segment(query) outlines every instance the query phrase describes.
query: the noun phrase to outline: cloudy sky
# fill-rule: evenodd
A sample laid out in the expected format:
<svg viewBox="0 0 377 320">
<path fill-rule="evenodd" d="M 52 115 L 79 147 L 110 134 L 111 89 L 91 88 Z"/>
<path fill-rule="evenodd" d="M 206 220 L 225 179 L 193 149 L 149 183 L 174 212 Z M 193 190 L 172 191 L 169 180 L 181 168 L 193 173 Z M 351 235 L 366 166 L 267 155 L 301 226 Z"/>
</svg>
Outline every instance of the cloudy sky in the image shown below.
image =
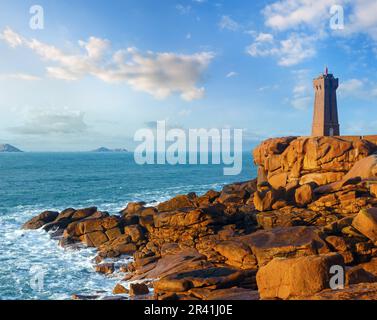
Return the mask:
<svg viewBox="0 0 377 320">
<path fill-rule="evenodd" d="M 372 134 L 376 132 L 377 84 L 376 60 L 377 56 L 377 0 L 308 0 L 251 1 L 231 0 L 113 0 L 109 1 L 59 0 L 37 1 L 44 8 L 44 30 L 30 28 L 30 9 L 36 1 L 17 0 L 0 0 L 0 143 L 10 143 L 24 149 L 33 151 L 88 150 L 104 145 L 110 147 L 133 147 L 132 137 L 136 131 L 158 120 L 166 120 L 170 127 L 191 128 L 243 128 L 246 142 L 273 136 L 294 135 L 306 135 L 310 133 L 313 102 L 312 79 L 321 73 L 327 64 L 334 75 L 340 78 L 339 105 L 342 134 Z M 344 29 L 336 30 L 330 27 L 332 4 L 342 5 L 344 9 Z"/>
</svg>

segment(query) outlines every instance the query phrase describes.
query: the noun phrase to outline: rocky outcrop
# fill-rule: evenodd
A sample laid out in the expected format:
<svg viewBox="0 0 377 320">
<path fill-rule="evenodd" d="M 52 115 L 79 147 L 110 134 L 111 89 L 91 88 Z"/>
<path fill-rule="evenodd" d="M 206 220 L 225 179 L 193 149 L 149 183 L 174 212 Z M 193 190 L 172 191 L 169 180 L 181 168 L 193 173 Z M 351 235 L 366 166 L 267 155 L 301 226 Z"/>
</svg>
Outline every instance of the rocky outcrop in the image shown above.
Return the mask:
<svg viewBox="0 0 377 320">
<path fill-rule="evenodd" d="M 30 229 L 28 230 L 38 229 L 49 223 L 53 221 L 58 217 L 59 213 L 54 211 L 46 211 L 33 218 L 27 222 L 21 227 L 24 229 Z"/>
<path fill-rule="evenodd" d="M 260 295 L 264 299 L 286 299 L 306 294 L 315 294 L 329 287 L 331 275 L 330 272 L 332 266 L 343 266 L 343 260 L 340 255 L 331 253 L 326 255 L 314 255 L 305 257 L 293 258 L 277 258 L 273 260 L 265 266 L 259 269 L 257 276 L 257 282 Z"/>
<path fill-rule="evenodd" d="M 254 159 L 258 167 L 257 191 L 254 195 L 255 208 L 261 212 L 280 209 L 289 206 L 307 208 L 316 212 L 333 212 L 339 214 L 346 214 L 357 213 L 363 208 L 373 207 L 376 203 L 375 192 L 376 188 L 372 182 L 377 180 L 377 156 L 373 154 L 377 149 L 376 139 L 349 137 L 287 137 L 267 140 L 254 150 Z"/>
<path fill-rule="evenodd" d="M 153 286 L 154 299 L 162 300 L 263 299 L 355 299 L 376 297 L 377 221 L 376 155 L 376 139 L 318 137 L 314 138 L 289 137 L 267 140 L 254 150 L 255 161 L 258 166 L 258 178 L 250 181 L 228 185 L 219 191 L 210 190 L 202 195 L 191 193 L 177 196 L 152 208 L 143 202 L 130 203 L 117 216 L 100 211 L 95 207 L 77 210 L 70 208 L 60 212 L 46 211 L 24 224 L 25 229 L 45 229 L 64 246 L 88 246 L 97 248 L 96 271 L 105 275 L 122 274 L 123 280 L 116 284 L 113 291 L 119 298 L 150 299 Z M 334 264 L 343 268 L 345 289 L 340 290 L 329 289 L 331 268 Z M 119 266 L 118 258 L 123 256 L 133 256 L 133 261 Z"/>
<path fill-rule="evenodd" d="M 263 266 L 276 257 L 291 257 L 317 255 L 317 254 L 329 252 L 329 250 L 326 244 L 319 235 L 319 231 L 313 227 L 297 226 L 298 227 L 278 228 L 260 231 L 244 236 L 240 237 L 236 240 L 248 246 L 256 257 L 259 267 Z"/>
<path fill-rule="evenodd" d="M 21 150 L 9 144 L 0 144 L 0 153 L 18 153 L 22 152 Z"/>
<path fill-rule="evenodd" d="M 210 288 L 213 290 L 233 287 L 242 282 L 250 274 L 247 272 L 225 267 L 212 267 L 214 268 L 201 269 L 173 274 L 155 282 L 154 285 L 154 289 L 157 294 L 164 292 L 179 292 L 181 293 L 186 292 L 192 289 L 201 288 Z"/>
<path fill-rule="evenodd" d="M 259 166 L 258 177 L 258 184 L 268 183 L 275 189 L 283 188 L 288 189 L 300 185 L 304 185 L 313 182 L 320 186 L 341 180 L 349 170 L 353 167 L 356 162 L 373 154 L 377 149 L 376 144 L 365 139 L 352 139 L 333 137 L 289 137 L 285 138 L 269 139 L 256 148 L 253 153 L 255 163 Z"/>
<path fill-rule="evenodd" d="M 114 286 L 113 293 L 114 295 L 125 294 L 129 294 L 129 290 L 122 285 L 118 283 L 115 287 Z"/>
<path fill-rule="evenodd" d="M 131 285 L 130 283 L 130 288 L 129 292 L 130 296 L 134 296 L 147 295 L 149 294 L 149 288 L 143 283 L 132 283 Z"/>
<path fill-rule="evenodd" d="M 368 209 L 364 209 L 360 211 L 354 219 L 352 225 L 352 226 L 368 238 L 375 243 L 377 243 L 377 208 L 372 208 Z"/>
</svg>

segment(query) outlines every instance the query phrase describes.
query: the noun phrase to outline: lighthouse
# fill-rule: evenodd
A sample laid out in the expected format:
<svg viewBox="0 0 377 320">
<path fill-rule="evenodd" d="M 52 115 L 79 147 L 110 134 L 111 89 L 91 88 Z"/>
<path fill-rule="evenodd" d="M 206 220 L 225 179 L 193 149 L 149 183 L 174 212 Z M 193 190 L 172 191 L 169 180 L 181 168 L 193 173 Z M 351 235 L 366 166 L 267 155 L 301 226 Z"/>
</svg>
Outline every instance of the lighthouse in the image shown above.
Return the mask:
<svg viewBox="0 0 377 320">
<path fill-rule="evenodd" d="M 340 136 L 340 128 L 338 119 L 337 100 L 336 92 L 339 86 L 339 79 L 335 78 L 333 74 L 329 74 L 328 68 L 326 66 L 325 72 L 313 81 L 315 93 L 314 112 L 312 130 L 312 136 Z"/>
</svg>

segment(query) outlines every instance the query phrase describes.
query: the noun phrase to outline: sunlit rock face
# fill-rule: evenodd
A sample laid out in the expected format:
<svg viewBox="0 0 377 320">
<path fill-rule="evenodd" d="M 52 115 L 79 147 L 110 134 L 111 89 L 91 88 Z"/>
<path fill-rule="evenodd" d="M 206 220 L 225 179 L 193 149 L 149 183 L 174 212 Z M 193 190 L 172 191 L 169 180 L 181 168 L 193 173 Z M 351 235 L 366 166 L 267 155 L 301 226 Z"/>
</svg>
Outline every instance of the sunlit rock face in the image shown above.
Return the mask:
<svg viewBox="0 0 377 320">
<path fill-rule="evenodd" d="M 356 162 L 371 155 L 377 151 L 377 136 L 369 137 L 290 137 L 270 139 L 265 141 L 256 148 L 253 153 L 255 163 L 259 166 L 258 183 L 259 185 L 267 181 L 274 189 L 285 188 L 289 188 L 313 182 L 320 186 L 341 180 L 346 173 L 353 167 Z"/>
</svg>

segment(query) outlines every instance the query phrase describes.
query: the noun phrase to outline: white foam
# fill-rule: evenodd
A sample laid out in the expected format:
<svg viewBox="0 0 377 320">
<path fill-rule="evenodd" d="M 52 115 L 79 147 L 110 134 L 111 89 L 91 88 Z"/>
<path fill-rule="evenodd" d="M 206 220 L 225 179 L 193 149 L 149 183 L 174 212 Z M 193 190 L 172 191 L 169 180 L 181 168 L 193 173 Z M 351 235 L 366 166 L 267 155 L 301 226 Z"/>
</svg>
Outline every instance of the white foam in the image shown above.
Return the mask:
<svg viewBox="0 0 377 320">
<path fill-rule="evenodd" d="M 116 284 L 125 275 L 120 273 L 109 277 L 96 273 L 93 264 L 93 259 L 96 255 L 96 249 L 84 248 L 80 250 L 72 249 L 65 249 L 59 246 L 57 241 L 51 239 L 49 234 L 43 230 L 28 231 L 20 230 L 23 223 L 46 209 L 45 205 L 40 204 L 35 206 L 29 205 L 22 205 L 7 209 L 4 215 L 0 215 L 0 223 L 2 227 L 2 237 L 0 237 L 0 299 L 54 299 L 59 300 L 71 298 L 73 294 L 88 295 L 94 295 L 99 291 L 103 292 L 100 297 L 112 295 L 112 290 Z M 210 189 L 218 190 L 226 183 L 217 183 L 199 186 L 189 185 L 182 185 L 171 187 L 158 191 L 145 191 L 138 193 L 128 194 L 126 200 L 110 203 L 105 203 L 100 199 L 90 199 L 82 203 L 82 207 L 103 203 L 98 206 L 99 210 L 107 211 L 114 215 L 126 207 L 128 202 L 135 201 L 147 201 L 149 205 L 156 205 L 178 194 L 184 194 L 196 190 L 203 193 Z M 44 290 L 40 291 L 33 290 L 30 285 L 31 276 L 30 271 L 34 266 L 41 266 L 46 269 L 44 281 Z M 117 265 L 130 262 L 130 258 L 125 258 L 115 262 Z M 65 208 L 47 208 L 51 210 L 61 211 Z M 130 285 L 126 283 L 126 288 Z"/>
</svg>

